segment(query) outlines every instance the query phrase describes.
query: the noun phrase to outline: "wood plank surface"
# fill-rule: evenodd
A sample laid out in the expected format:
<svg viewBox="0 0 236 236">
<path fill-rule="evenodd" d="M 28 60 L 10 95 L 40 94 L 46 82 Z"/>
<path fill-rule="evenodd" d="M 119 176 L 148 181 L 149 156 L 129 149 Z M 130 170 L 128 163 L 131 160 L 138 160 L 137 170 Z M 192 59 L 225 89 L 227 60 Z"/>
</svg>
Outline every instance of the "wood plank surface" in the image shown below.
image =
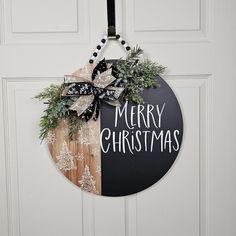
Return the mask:
<svg viewBox="0 0 236 236">
<path fill-rule="evenodd" d="M 101 196 L 101 153 L 99 141 L 100 129 L 100 121 L 99 119 L 96 121 L 91 120 L 83 123 L 80 129 L 76 135 L 75 134 L 75 139 L 71 140 L 68 135 L 68 125 L 66 121 L 62 120 L 59 125 L 56 129 L 52 131 L 55 138 L 54 142 L 48 143 L 48 147 L 53 160 L 56 164 L 59 162 L 58 157 L 60 154 L 64 141 L 65 141 L 68 147 L 70 153 L 73 158 L 73 162 L 76 168 L 77 169 L 65 170 L 61 169 L 60 171 L 72 182 L 76 185 L 83 188 L 83 186 L 78 182 L 82 180 L 82 176 L 84 173 L 86 165 L 95 183 L 96 192 L 92 190 L 90 191 Z"/>
</svg>

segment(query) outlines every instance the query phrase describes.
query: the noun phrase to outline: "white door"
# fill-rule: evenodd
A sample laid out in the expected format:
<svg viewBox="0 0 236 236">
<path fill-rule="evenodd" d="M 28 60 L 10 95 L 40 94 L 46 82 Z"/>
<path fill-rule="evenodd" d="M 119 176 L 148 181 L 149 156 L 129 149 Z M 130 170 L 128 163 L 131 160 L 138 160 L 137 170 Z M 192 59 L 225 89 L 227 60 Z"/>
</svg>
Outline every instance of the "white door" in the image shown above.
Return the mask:
<svg viewBox="0 0 236 236">
<path fill-rule="evenodd" d="M 235 44 L 236 40 L 236 0 L 129 0 L 117 1 L 117 23 L 118 31 L 133 46 L 139 44 L 150 58 L 168 67 L 165 78 L 177 95 L 183 112 L 184 122 L 184 138 L 180 154 L 175 164 L 164 178 L 152 187 L 136 195 L 114 198 L 94 196 L 83 192 L 68 181 L 57 171 L 44 144 L 40 145 L 38 138 L 38 120 L 45 106 L 31 98 L 50 83 L 61 82 L 64 75 L 72 72 L 87 62 L 97 43 L 106 31 L 106 0 L 76 0 L 0 0 L 1 15 L 0 22 L 0 76 L 1 80 L 0 119 L 0 236 L 158 236 L 236 236 L 236 185 L 235 130 L 236 72 L 235 68 L 236 56 Z M 108 58 L 119 58 L 124 55 L 120 45 L 112 42 L 103 53 Z"/>
</svg>

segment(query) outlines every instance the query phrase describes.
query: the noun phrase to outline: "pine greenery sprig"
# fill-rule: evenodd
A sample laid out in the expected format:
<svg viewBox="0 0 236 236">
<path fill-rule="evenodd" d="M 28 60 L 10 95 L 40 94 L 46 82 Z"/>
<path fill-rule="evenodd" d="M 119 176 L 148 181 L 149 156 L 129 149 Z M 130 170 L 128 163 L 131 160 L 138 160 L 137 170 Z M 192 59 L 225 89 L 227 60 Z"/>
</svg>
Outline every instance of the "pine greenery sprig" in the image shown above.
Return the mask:
<svg viewBox="0 0 236 236">
<path fill-rule="evenodd" d="M 79 117 L 78 117 L 76 113 L 70 111 L 69 108 L 77 99 L 78 98 L 68 97 L 61 97 L 61 94 L 63 90 L 63 86 L 59 85 L 53 85 L 53 84 L 46 88 L 41 92 L 38 95 L 34 97 L 39 100 L 44 100 L 46 104 L 48 104 L 47 108 L 44 110 L 44 114 L 41 118 L 39 124 L 40 128 L 40 132 L 39 137 L 42 140 L 46 138 L 50 130 L 54 129 L 57 127 L 60 120 L 64 119 L 68 121 L 69 129 L 69 136 L 71 137 L 78 131 L 81 122 Z"/>
<path fill-rule="evenodd" d="M 46 88 L 40 93 L 33 98 L 35 98 L 41 101 L 44 100 L 46 100 L 51 103 L 57 103 L 60 98 L 61 94 L 62 90 L 63 92 L 63 87 L 61 85 L 57 85 L 51 84 L 50 86 Z"/>
<path fill-rule="evenodd" d="M 117 68 L 119 72 L 119 77 L 124 79 L 122 81 L 125 88 L 123 95 L 124 99 L 134 103 L 139 104 L 144 102 L 142 95 L 143 90 L 147 88 L 154 88 L 159 86 L 156 76 L 164 72 L 165 68 L 157 63 L 151 61 L 147 59 L 140 61 L 140 58 L 143 53 L 143 51 L 140 47 L 136 46 L 137 47 L 133 48 L 125 60 L 120 60 L 117 65 Z"/>
<path fill-rule="evenodd" d="M 135 62 L 135 61 L 140 59 L 140 57 L 143 53 L 144 52 L 139 46 L 135 46 L 137 47 L 132 48 L 125 61 L 128 62 Z"/>
</svg>

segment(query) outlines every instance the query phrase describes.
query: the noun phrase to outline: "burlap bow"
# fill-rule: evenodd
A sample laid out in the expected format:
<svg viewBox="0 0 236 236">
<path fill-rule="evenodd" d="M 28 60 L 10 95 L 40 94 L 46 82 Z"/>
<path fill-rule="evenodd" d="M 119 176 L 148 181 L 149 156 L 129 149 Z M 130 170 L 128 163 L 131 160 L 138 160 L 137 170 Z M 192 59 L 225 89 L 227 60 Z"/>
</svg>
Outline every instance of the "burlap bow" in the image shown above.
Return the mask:
<svg viewBox="0 0 236 236">
<path fill-rule="evenodd" d="M 112 75 L 112 70 L 111 68 L 101 73 L 98 73 L 93 81 L 88 80 L 88 78 L 84 78 L 73 75 L 66 75 L 64 78 L 64 85 L 65 87 L 63 91 L 62 96 L 75 96 L 79 98 L 72 105 L 69 109 L 76 111 L 78 116 L 81 116 L 87 120 L 88 120 L 92 117 L 93 113 L 95 121 L 98 117 L 101 104 L 101 100 L 102 100 L 110 105 L 115 106 L 120 106 L 119 98 L 124 88 L 111 86 L 109 85 L 117 79 Z"/>
</svg>

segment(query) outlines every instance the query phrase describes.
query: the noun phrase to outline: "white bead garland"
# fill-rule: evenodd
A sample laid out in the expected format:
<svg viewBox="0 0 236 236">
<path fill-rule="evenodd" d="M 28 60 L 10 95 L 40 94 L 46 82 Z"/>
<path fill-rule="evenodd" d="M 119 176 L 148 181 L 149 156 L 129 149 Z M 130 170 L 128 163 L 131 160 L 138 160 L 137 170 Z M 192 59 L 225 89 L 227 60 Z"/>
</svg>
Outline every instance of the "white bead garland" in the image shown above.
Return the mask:
<svg viewBox="0 0 236 236">
<path fill-rule="evenodd" d="M 92 56 L 89 61 L 90 64 L 94 63 L 94 62 L 99 55 L 102 49 L 105 45 L 107 42 L 109 38 L 108 39 L 107 35 L 104 35 L 100 42 L 97 46 L 92 55 Z M 130 51 L 131 49 L 127 44 L 123 38 L 119 35 L 117 33 L 116 38 L 121 44 L 125 49 L 125 50 Z"/>
</svg>

